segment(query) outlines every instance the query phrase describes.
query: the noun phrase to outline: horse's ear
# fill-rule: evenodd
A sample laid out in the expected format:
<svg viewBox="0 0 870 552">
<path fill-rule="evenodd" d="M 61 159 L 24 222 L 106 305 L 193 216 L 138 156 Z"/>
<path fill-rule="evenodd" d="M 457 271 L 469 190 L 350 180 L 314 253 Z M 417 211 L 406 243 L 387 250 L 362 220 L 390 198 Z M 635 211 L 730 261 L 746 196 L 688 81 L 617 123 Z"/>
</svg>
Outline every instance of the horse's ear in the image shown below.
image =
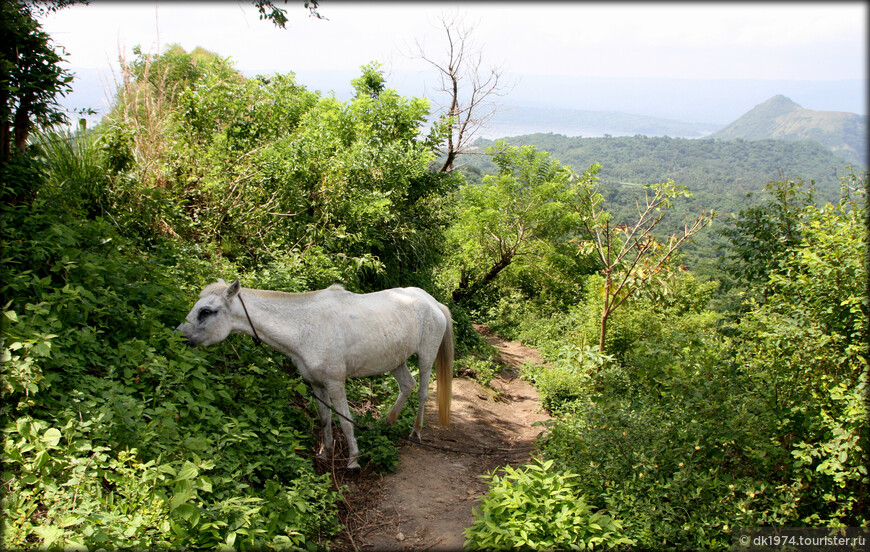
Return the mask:
<svg viewBox="0 0 870 552">
<path fill-rule="evenodd" d="M 217 281 L 217 283 L 222 284 L 226 284 L 226 282 L 221 278 L 220 277 Z"/>
<path fill-rule="evenodd" d="M 235 297 L 239 292 L 241 288 L 239 279 L 237 279 L 226 288 L 223 295 L 226 301 L 228 302 L 235 298 Z"/>
</svg>

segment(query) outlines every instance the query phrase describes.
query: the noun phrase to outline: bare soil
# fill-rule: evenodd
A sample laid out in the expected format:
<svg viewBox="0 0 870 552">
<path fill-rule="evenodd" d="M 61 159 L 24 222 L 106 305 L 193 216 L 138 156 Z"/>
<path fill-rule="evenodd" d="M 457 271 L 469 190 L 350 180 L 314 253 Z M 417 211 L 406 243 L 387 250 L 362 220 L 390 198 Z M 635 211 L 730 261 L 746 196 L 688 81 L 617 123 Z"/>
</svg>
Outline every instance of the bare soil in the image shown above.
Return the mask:
<svg viewBox="0 0 870 552">
<path fill-rule="evenodd" d="M 451 428 L 441 428 L 437 421 L 437 395 L 433 384 L 427 404 L 423 443 L 434 448 L 407 443 L 402 447 L 397 472 L 385 475 L 365 473 L 338 481 L 350 488 L 342 516 L 346 530 L 331 546 L 333 550 L 413 551 L 444 551 L 461 550 L 465 540 L 463 531 L 474 522 L 472 509 L 487 491 L 486 481 L 479 477 L 507 464 L 516 465 L 529 461 L 535 438 L 543 429 L 534 423 L 550 418 L 540 409 L 536 389 L 518 377 L 518 367 L 526 362 L 541 363 L 542 359 L 537 351 L 497 337 L 484 326 L 474 326 L 498 351 L 497 360 L 504 368 L 488 389 L 468 378 L 453 378 Z"/>
</svg>

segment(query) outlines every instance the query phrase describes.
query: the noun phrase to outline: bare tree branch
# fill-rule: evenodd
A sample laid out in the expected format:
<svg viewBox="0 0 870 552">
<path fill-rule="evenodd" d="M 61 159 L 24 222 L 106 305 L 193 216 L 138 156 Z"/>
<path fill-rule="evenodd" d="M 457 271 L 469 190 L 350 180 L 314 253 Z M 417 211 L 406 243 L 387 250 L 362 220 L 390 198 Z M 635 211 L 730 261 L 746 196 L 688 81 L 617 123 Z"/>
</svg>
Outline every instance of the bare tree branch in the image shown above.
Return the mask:
<svg viewBox="0 0 870 552">
<path fill-rule="evenodd" d="M 513 87 L 506 84 L 503 70 L 499 67 L 484 67 L 482 48 L 476 47 L 472 40 L 474 26 L 465 24 L 456 16 L 441 15 L 439 25 L 445 32 L 447 44 L 446 59 L 431 57 L 420 42 L 416 41 L 416 54 L 411 57 L 425 61 L 438 72 L 440 85 L 437 90 L 447 99 L 439 106 L 443 115 L 451 119 L 450 129 L 446 138 L 446 145 L 442 150 L 445 160 L 438 172 L 449 172 L 453 170 L 457 156 L 465 154 L 478 131 L 494 116 L 497 110 L 492 98 L 506 95 Z"/>
<path fill-rule="evenodd" d="M 672 181 L 646 188 L 644 206 L 636 199 L 637 219 L 633 226 L 611 227 L 608 213 L 598 207 L 602 202 L 598 184 L 586 188 L 584 205 L 588 212 L 582 223 L 590 236 L 595 237 L 592 245 L 602 262 L 603 267 L 601 271 L 604 276 L 604 298 L 600 326 L 599 351 L 604 352 L 606 331 L 609 316 L 645 285 L 660 271 L 670 257 L 681 245 L 708 225 L 715 213 L 703 210 L 689 226 L 688 218 L 682 232 L 670 235 L 667 240 L 667 247 L 663 248 L 653 236 L 653 232 L 662 220 L 671 206 L 673 197 L 687 194 L 684 189 L 674 186 Z M 655 249 L 664 249 L 660 256 L 653 254 Z M 622 234 L 622 240 L 618 240 L 614 230 Z M 651 189 L 655 193 L 650 196 Z"/>
</svg>

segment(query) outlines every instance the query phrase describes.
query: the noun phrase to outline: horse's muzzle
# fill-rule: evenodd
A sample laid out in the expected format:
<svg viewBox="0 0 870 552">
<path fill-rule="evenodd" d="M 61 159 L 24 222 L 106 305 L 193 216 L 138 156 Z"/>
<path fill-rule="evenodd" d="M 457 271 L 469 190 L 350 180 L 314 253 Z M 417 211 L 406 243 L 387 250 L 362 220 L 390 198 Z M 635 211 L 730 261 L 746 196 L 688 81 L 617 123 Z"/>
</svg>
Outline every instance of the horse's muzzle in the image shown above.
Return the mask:
<svg viewBox="0 0 870 552">
<path fill-rule="evenodd" d="M 179 325 L 175 330 L 176 334 L 180 333 L 183 339 L 185 344 L 190 347 L 194 347 L 197 345 L 190 338 L 187 332 L 185 331 L 186 327 L 190 325 L 188 322 L 186 322 Z"/>
</svg>

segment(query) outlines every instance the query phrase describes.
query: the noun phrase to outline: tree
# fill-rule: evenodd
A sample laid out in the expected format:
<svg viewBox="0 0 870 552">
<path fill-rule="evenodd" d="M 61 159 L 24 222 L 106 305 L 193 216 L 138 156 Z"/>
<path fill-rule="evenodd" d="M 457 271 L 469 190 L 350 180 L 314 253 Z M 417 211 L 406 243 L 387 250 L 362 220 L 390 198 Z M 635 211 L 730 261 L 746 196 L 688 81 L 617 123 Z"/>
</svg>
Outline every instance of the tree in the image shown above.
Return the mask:
<svg viewBox="0 0 870 552">
<path fill-rule="evenodd" d="M 458 287 L 453 292 L 453 301 L 462 301 L 496 279 L 499 274 L 520 257 L 542 255 L 542 251 L 559 240 L 566 241 L 570 239 L 580 223 L 576 179 L 570 168 L 562 165 L 547 152 L 539 151 L 533 146 L 515 147 L 500 142 L 488 151 L 499 170 L 497 175 L 487 175 L 480 184 L 468 184 L 459 191 L 459 217 L 451 230 L 455 260 L 461 267 Z M 586 172 L 581 180 L 591 179 L 592 175 Z"/>
<path fill-rule="evenodd" d="M 24 152 L 28 137 L 35 125 L 48 126 L 64 122 L 66 118 L 57 102 L 57 98 L 71 91 L 72 75 L 57 64 L 63 59 L 51 45 L 49 34 L 42 31 L 29 6 L 15 1 L 0 3 L 0 120 L 0 161 L 8 162 L 13 156 Z M 65 2 L 37 8 L 41 10 L 53 11 L 62 7 Z"/>
<path fill-rule="evenodd" d="M 288 20 L 286 16 L 286 10 L 276 6 L 274 0 L 253 0 L 252 4 L 257 8 L 260 14 L 260 19 L 267 19 L 272 21 L 274 25 L 284 29 Z M 311 16 L 321 19 L 325 19 L 318 11 L 318 0 L 305 0 L 303 6 L 309 10 Z M 288 4 L 288 0 L 284 0 L 284 4 Z"/>
<path fill-rule="evenodd" d="M 447 54 L 445 59 L 436 59 L 426 54 L 423 46 L 417 41 L 418 58 L 427 62 L 438 71 L 440 80 L 438 91 L 447 97 L 446 105 L 441 106 L 450 126 L 445 148 L 441 151 L 444 159 L 439 172 L 449 172 L 453 170 L 456 157 L 466 152 L 476 133 L 495 113 L 495 107 L 491 102 L 493 97 L 505 95 L 508 91 L 501 68 L 496 67 L 484 68 L 482 50 L 474 45 L 472 38 L 474 27 L 464 25 L 457 17 L 449 18 L 443 15 L 439 21 L 447 36 Z"/>
<path fill-rule="evenodd" d="M 582 187 L 581 200 L 584 216 L 580 218 L 585 229 L 592 238 L 583 244 L 583 249 L 595 253 L 601 262 L 604 279 L 604 299 L 600 323 L 599 352 L 604 353 L 608 319 L 615 311 L 639 290 L 650 283 L 665 266 L 668 260 L 677 249 L 711 222 L 714 212 L 703 211 L 690 222 L 687 217 L 683 230 L 672 234 L 662 244 L 654 235 L 654 231 L 673 205 L 673 199 L 680 197 L 692 197 L 685 187 L 676 185 L 671 179 L 666 182 L 645 187 L 644 203 L 636 202 L 637 219 L 633 225 L 612 225 L 610 214 L 602 208 L 603 200 L 598 182 L 594 178 Z M 599 167 L 596 163 L 593 167 L 596 173 Z"/>
<path fill-rule="evenodd" d="M 725 269 L 736 281 L 743 282 L 750 288 L 763 288 L 771 273 L 801 240 L 800 231 L 800 217 L 808 205 L 813 205 L 814 185 L 811 181 L 810 189 L 802 190 L 803 182 L 799 180 L 788 180 L 782 178 L 778 181 L 772 181 L 763 188 L 768 195 L 766 201 L 740 211 L 738 215 L 729 219 L 729 226 L 719 232 L 729 240 L 728 259 Z"/>
<path fill-rule="evenodd" d="M 316 274 L 305 287 L 323 286 L 343 280 L 353 289 L 375 289 L 412 283 L 425 287 L 441 251 L 441 230 L 446 224 L 443 197 L 453 190 L 453 177 L 427 169 L 436 157 L 437 134 L 422 135 L 430 103 L 424 98 L 405 98 L 388 86 L 376 63 L 364 66 L 360 77 L 353 80 L 357 95 L 346 103 L 305 89 L 292 74 L 244 78 L 225 60 L 202 51 L 198 57 L 174 48 L 153 59 L 142 55 L 129 66 L 129 85 L 108 118 L 105 143 L 119 146 L 107 149 L 113 166 L 122 174 L 114 201 L 125 201 L 119 220 L 130 220 L 126 213 L 141 213 L 133 221 L 149 239 L 168 235 L 212 244 L 227 258 L 259 265 L 305 263 L 309 274 Z M 140 202 L 141 195 L 159 198 L 156 202 Z"/>
<path fill-rule="evenodd" d="M 751 381 L 747 395 L 770 412 L 759 417 L 758 434 L 773 433 L 768 442 L 777 444 L 789 459 L 774 468 L 786 487 L 800 496 L 794 502 L 794 515 L 802 523 L 813 525 L 865 526 L 870 518 L 870 480 L 866 468 L 870 446 L 870 427 L 868 423 L 868 356 L 870 305 L 866 292 L 868 278 L 866 218 L 867 208 L 867 173 L 843 177 L 840 201 L 820 207 L 809 204 L 786 215 L 798 239 L 783 249 L 765 282 L 758 283 L 765 301 L 748 300 L 749 308 L 735 327 L 735 361 Z"/>
</svg>

